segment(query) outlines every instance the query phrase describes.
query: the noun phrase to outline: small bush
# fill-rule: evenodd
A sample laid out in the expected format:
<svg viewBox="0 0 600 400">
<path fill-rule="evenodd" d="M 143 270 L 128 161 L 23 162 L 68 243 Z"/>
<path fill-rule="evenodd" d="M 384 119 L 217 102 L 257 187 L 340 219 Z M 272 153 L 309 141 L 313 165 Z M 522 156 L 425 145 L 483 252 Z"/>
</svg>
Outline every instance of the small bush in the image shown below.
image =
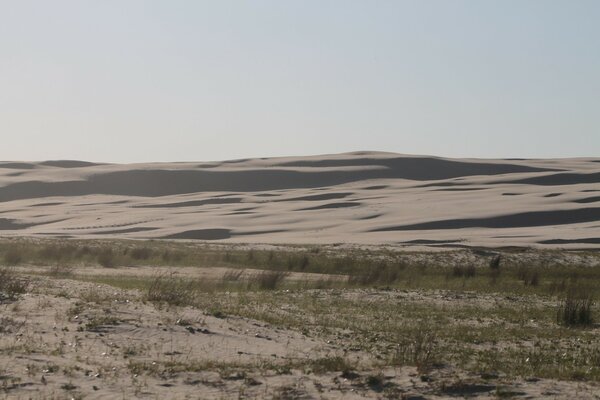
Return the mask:
<svg viewBox="0 0 600 400">
<path fill-rule="evenodd" d="M 565 298 L 561 302 L 558 308 L 557 315 L 557 323 L 567 326 L 584 326 L 591 325 L 593 321 L 592 314 L 592 307 L 594 303 L 591 292 L 583 288 L 579 288 L 578 290 L 571 288 L 573 289 L 568 290 Z"/>
<path fill-rule="evenodd" d="M 146 260 L 150 258 L 152 254 L 152 250 L 148 247 L 136 247 L 132 249 L 130 253 L 131 257 L 135 260 Z"/>
<path fill-rule="evenodd" d="M 548 288 L 548 292 L 551 294 L 559 294 L 564 293 L 567 289 L 568 285 L 567 284 L 567 280 L 563 278 L 564 279 L 556 279 L 551 282 Z"/>
<path fill-rule="evenodd" d="M 525 286 L 539 286 L 539 272 L 538 268 L 532 268 L 522 267 L 517 271 L 517 275 L 520 280 L 522 280 Z"/>
<path fill-rule="evenodd" d="M 157 303 L 165 303 L 170 305 L 181 306 L 190 305 L 193 301 L 196 290 L 195 289 L 195 282 L 192 280 L 185 280 L 175 277 L 171 274 L 158 274 L 152 281 L 146 292 L 145 297 L 146 300 Z"/>
<path fill-rule="evenodd" d="M 224 282 L 235 282 L 239 281 L 244 273 L 244 271 L 242 270 L 229 270 L 223 275 L 222 280 Z"/>
<path fill-rule="evenodd" d="M 39 250 L 39 257 L 45 261 L 43 262 L 54 261 L 59 261 L 71 258 L 77 253 L 77 247 L 73 245 L 67 244 L 58 243 L 56 244 L 50 244 L 45 246 Z"/>
<path fill-rule="evenodd" d="M 382 373 L 377 373 L 379 374 L 370 375 L 366 378 L 366 382 L 365 382 L 368 386 L 369 388 L 377 392 L 381 392 L 384 388 L 385 382 L 385 378 Z"/>
<path fill-rule="evenodd" d="M 0 268 L 0 299 L 5 298 L 12 300 L 16 299 L 18 295 L 26 292 L 29 283 L 28 280 L 18 276 L 14 269 L 6 267 L 2 267 L 4 268 Z"/>
<path fill-rule="evenodd" d="M 184 254 L 180 251 L 174 250 L 165 250 L 161 255 L 163 262 L 169 263 L 173 262 L 176 263 L 180 262 L 183 258 Z"/>
<path fill-rule="evenodd" d="M 452 275 L 455 277 L 459 277 L 470 278 L 475 276 L 476 274 L 476 269 L 474 265 L 469 265 L 467 266 L 454 266 L 453 268 Z"/>
<path fill-rule="evenodd" d="M 115 266 L 116 264 L 114 252 L 110 248 L 106 248 L 101 251 L 98 255 L 97 259 L 99 264 L 102 266 L 107 268 L 111 268 Z"/>
<path fill-rule="evenodd" d="M 348 282 L 353 285 L 366 286 L 370 285 L 383 284 L 387 285 L 392 284 L 398 281 L 400 277 L 400 270 L 402 265 L 397 266 L 389 264 L 386 262 L 379 262 L 378 264 L 372 265 L 366 265 L 358 271 L 358 272 L 348 277 Z"/>
<path fill-rule="evenodd" d="M 69 266 L 63 265 L 55 265 L 51 267 L 50 267 L 48 271 L 48 275 L 58 278 L 65 278 L 72 277 L 73 275 L 73 268 Z"/>
<path fill-rule="evenodd" d="M 259 289 L 264 290 L 272 290 L 276 289 L 283 280 L 288 276 L 288 272 L 282 271 L 265 271 L 254 275 L 250 280 L 250 284 L 257 284 Z"/>
<path fill-rule="evenodd" d="M 436 348 L 437 336 L 427 327 L 417 330 L 411 337 L 399 337 L 397 348 L 392 360 L 392 364 L 402 366 L 407 365 L 416 366 L 420 372 L 425 372 L 434 364 L 436 355 Z"/>
<path fill-rule="evenodd" d="M 354 369 L 354 365 L 350 364 L 349 361 L 344 358 L 339 356 L 333 357 L 326 357 L 317 359 L 311 361 L 309 365 L 313 372 L 317 374 L 321 374 L 329 372 L 341 372 L 346 373 Z"/>
<path fill-rule="evenodd" d="M 500 268 L 501 256 L 500 254 L 497 254 L 490 260 L 489 267 L 494 270 L 496 270 Z"/>
</svg>

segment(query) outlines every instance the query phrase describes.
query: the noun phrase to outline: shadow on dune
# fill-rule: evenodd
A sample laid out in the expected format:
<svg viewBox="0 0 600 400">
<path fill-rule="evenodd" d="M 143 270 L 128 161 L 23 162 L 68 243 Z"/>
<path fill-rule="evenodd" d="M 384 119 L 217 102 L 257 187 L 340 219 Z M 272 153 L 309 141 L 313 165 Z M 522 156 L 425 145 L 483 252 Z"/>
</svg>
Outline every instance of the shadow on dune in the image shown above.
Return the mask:
<svg viewBox="0 0 600 400">
<path fill-rule="evenodd" d="M 579 239 L 556 239 L 544 240 L 537 243 L 544 244 L 600 244 L 600 238 L 583 238 Z"/>
<path fill-rule="evenodd" d="M 353 167 L 380 166 L 385 167 L 390 171 L 395 171 L 388 177 L 415 180 L 437 180 L 476 175 L 494 175 L 512 173 L 561 171 L 554 169 L 547 169 L 511 164 L 500 164 L 465 162 L 425 157 L 398 157 L 381 159 L 373 158 L 337 159 L 313 160 L 300 160 L 277 164 L 278 166 L 293 167 Z"/>
<path fill-rule="evenodd" d="M 231 230 L 227 229 L 216 228 L 212 229 L 208 229 L 190 230 L 176 233 L 171 235 L 163 236 L 163 239 L 184 239 L 207 240 L 218 240 L 227 239 L 231 238 Z"/>
<path fill-rule="evenodd" d="M 137 205 L 131 208 L 168 208 L 189 207 L 218 204 L 234 204 L 242 202 L 242 198 L 213 198 L 202 200 L 181 202 L 175 203 L 160 204 L 144 205 Z"/>
<path fill-rule="evenodd" d="M 4 163 L 0 163 L 0 168 L 15 169 L 25 169 L 27 170 L 36 168 L 35 164 L 27 163 L 10 162 L 6 162 Z"/>
<path fill-rule="evenodd" d="M 600 220 L 600 208 L 584 208 L 582 209 L 528 212 L 484 218 L 477 218 L 455 219 L 444 220 L 398 226 L 377 228 L 369 232 L 394 231 L 423 230 L 437 230 L 471 228 L 510 228 L 559 225 L 592 222 Z"/>
<path fill-rule="evenodd" d="M 97 235 L 105 235 L 120 234 L 129 233 L 144 232 L 156 230 L 159 228 L 149 227 L 138 227 L 136 228 L 130 228 L 113 230 L 107 231 L 93 232 L 90 234 Z"/>
<path fill-rule="evenodd" d="M 578 203 L 589 203 L 596 202 L 600 201 L 600 196 L 594 196 L 596 197 L 591 197 L 574 200 L 573 201 L 573 202 Z"/>
<path fill-rule="evenodd" d="M 344 198 L 353 194 L 348 192 L 344 193 L 330 193 L 314 195 L 311 195 L 299 197 L 283 199 L 274 200 L 274 202 L 302 201 L 315 201 L 328 200 L 339 199 Z"/>
<path fill-rule="evenodd" d="M 375 219 L 380 217 L 384 214 L 370 214 L 372 215 L 368 215 L 357 218 L 359 220 L 366 220 Z"/>
<path fill-rule="evenodd" d="M 37 225 L 35 224 L 17 223 L 10 219 L 0 218 L 0 230 L 19 230 L 28 228 L 29 227 Z"/>
<path fill-rule="evenodd" d="M 266 191 L 299 188 L 317 188 L 373 179 L 400 179 L 423 180 L 452 178 L 461 176 L 490 175 L 518 172 L 553 171 L 551 170 L 506 164 L 471 163 L 425 158 L 397 158 L 378 160 L 365 159 L 349 160 L 332 160 L 296 162 L 313 166 L 332 165 L 342 162 L 346 165 L 380 167 L 354 171 L 322 170 L 313 172 L 288 170 L 264 169 L 233 171 L 191 170 L 142 170 L 120 171 L 94 175 L 85 180 L 58 182 L 29 181 L 10 184 L 0 189 L 0 201 L 6 201 L 53 196 L 76 196 L 96 194 L 153 197 L 209 191 L 240 192 Z"/>
<path fill-rule="evenodd" d="M 76 168 L 96 166 L 101 164 L 89 162 L 74 160 L 50 160 L 48 161 L 40 162 L 39 165 L 54 167 L 61 168 Z"/>
<path fill-rule="evenodd" d="M 418 239 L 414 239 L 416 240 L 405 241 L 400 243 L 404 244 L 421 245 L 438 244 L 459 243 L 463 241 L 458 239 L 452 240 L 438 240 Z"/>
<path fill-rule="evenodd" d="M 526 184 L 548 186 L 570 185 L 592 183 L 600 183 L 600 172 L 598 173 L 591 173 L 587 174 L 583 173 L 563 173 L 540 176 L 516 180 L 509 180 L 493 183 Z"/>
<path fill-rule="evenodd" d="M 230 229 L 218 228 L 211 229 L 189 230 L 162 237 L 162 239 L 182 239 L 205 240 L 219 240 L 228 239 L 235 236 L 244 236 L 277 233 L 285 232 L 282 230 L 257 231 L 245 232 L 237 232 L 234 234 Z"/>
<path fill-rule="evenodd" d="M 45 203 L 40 203 L 31 205 L 30 207 L 45 207 L 50 206 L 61 205 L 65 203 L 59 202 L 47 202 Z"/>
<path fill-rule="evenodd" d="M 384 185 L 373 185 L 375 186 L 364 187 L 363 190 L 376 190 L 385 189 L 389 187 L 390 186 Z"/>
<path fill-rule="evenodd" d="M 435 189 L 431 191 L 471 191 L 484 190 L 487 188 L 444 188 L 442 189 Z"/>
<path fill-rule="evenodd" d="M 341 202 L 337 203 L 330 203 L 312 207 L 304 208 L 303 208 L 297 211 L 310 211 L 315 210 L 332 209 L 345 208 L 352 207 L 356 207 L 361 205 L 361 203 L 355 202 Z"/>
</svg>

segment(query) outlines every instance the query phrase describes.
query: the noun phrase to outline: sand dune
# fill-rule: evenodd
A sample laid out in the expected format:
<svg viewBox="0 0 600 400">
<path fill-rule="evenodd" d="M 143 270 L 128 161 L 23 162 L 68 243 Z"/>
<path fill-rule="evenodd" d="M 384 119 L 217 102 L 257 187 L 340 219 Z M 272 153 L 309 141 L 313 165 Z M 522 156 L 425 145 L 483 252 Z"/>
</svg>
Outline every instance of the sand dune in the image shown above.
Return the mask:
<svg viewBox="0 0 600 400">
<path fill-rule="evenodd" d="M 158 238 L 263 243 L 329 243 L 384 244 L 400 246 L 519 246 L 600 248 L 600 197 L 589 193 L 600 192 L 600 159 L 499 160 L 451 159 L 370 152 L 344 154 L 287 158 L 248 159 L 200 163 L 98 164 L 78 161 L 0 162 L 0 229 L 3 236 L 22 235 L 80 237 Z"/>
</svg>

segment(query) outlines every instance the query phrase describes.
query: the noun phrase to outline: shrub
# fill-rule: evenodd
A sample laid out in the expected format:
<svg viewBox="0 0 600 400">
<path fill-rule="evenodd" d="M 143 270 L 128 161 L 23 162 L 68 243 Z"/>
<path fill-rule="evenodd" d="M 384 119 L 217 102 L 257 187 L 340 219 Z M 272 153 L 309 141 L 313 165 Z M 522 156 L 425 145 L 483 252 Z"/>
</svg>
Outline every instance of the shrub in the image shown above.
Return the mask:
<svg viewBox="0 0 600 400">
<path fill-rule="evenodd" d="M 348 278 L 350 284 L 363 286 L 367 285 L 384 284 L 391 284 L 396 282 L 400 277 L 400 270 L 403 265 L 391 265 L 385 262 L 381 262 L 375 265 L 364 265 L 359 271 Z"/>
<path fill-rule="evenodd" d="M 158 275 L 153 279 L 146 292 L 145 297 L 146 300 L 157 303 L 165 303 L 170 305 L 181 306 L 190 305 L 194 299 L 195 291 L 195 282 L 192 280 L 185 280 L 174 277 L 173 274 L 163 274 Z"/>
<path fill-rule="evenodd" d="M 557 323 L 567 326 L 582 326 L 591 325 L 593 321 L 592 315 L 593 297 L 590 291 L 580 287 L 578 290 L 571 288 L 567 293 L 564 299 L 560 302 L 557 313 Z"/>
<path fill-rule="evenodd" d="M 39 255 L 45 262 L 50 261 L 59 261 L 73 257 L 77 251 L 77 247 L 73 245 L 67 244 L 57 243 L 59 244 L 49 244 L 45 246 L 39 251 Z"/>
<path fill-rule="evenodd" d="M 500 266 L 501 256 L 500 254 L 496 254 L 490 261 L 489 266 L 490 268 L 495 270 L 499 269 Z"/>
<path fill-rule="evenodd" d="M 148 247 L 136 247 L 131 250 L 131 257 L 135 260 L 146 260 L 150 258 L 152 254 L 152 250 Z"/>
<path fill-rule="evenodd" d="M 263 271 L 263 272 L 256 274 L 250 279 L 250 283 L 254 283 L 257 284 L 259 289 L 264 290 L 272 290 L 276 289 L 279 284 L 288 276 L 288 272 L 282 271 Z"/>
<path fill-rule="evenodd" d="M 354 365 L 344 358 L 339 356 L 332 357 L 325 357 L 313 360 L 309 364 L 313 372 L 317 374 L 321 374 L 329 372 L 340 372 L 347 373 L 354 369 Z"/>
<path fill-rule="evenodd" d="M 454 266 L 453 268 L 452 275 L 455 277 L 462 277 L 469 278 L 474 277 L 476 273 L 476 269 L 474 265 L 469 265 L 467 266 Z"/>
<path fill-rule="evenodd" d="M 539 286 L 539 272 L 537 268 L 532 268 L 522 267 L 517 271 L 517 275 L 520 280 L 522 280 L 525 286 Z"/>
<path fill-rule="evenodd" d="M 181 251 L 173 250 L 165 250 L 161 255 L 162 260 L 167 263 L 173 262 L 177 263 L 181 261 L 183 259 L 183 255 L 184 255 Z"/>
<path fill-rule="evenodd" d="M 244 270 L 229 270 L 223 275 L 222 280 L 224 282 L 238 282 L 244 273 Z"/>
<path fill-rule="evenodd" d="M 61 265 L 57 264 L 49 268 L 48 273 L 48 275 L 59 278 L 65 278 L 72 277 L 73 275 L 73 268 L 69 266 Z"/>
<path fill-rule="evenodd" d="M 425 372 L 435 363 L 436 351 L 436 346 L 437 336 L 426 326 L 415 331 L 412 337 L 399 337 L 397 348 L 392 360 L 392 364 L 401 366 L 406 365 L 416 366 L 420 372 Z"/>
<path fill-rule="evenodd" d="M 97 259 L 99 264 L 104 267 L 111 268 L 115 266 L 116 265 L 115 260 L 115 256 L 111 248 L 106 248 L 101 251 L 98 255 Z"/>
<path fill-rule="evenodd" d="M 29 282 L 25 279 L 17 275 L 13 268 L 4 267 L 0 269 L 0 301 L 2 298 L 6 298 L 10 300 L 14 300 L 18 295 L 26 292 Z"/>
<path fill-rule="evenodd" d="M 304 271 L 308 266 L 310 262 L 310 261 L 307 255 L 303 255 L 301 259 L 300 260 L 300 270 Z"/>
</svg>

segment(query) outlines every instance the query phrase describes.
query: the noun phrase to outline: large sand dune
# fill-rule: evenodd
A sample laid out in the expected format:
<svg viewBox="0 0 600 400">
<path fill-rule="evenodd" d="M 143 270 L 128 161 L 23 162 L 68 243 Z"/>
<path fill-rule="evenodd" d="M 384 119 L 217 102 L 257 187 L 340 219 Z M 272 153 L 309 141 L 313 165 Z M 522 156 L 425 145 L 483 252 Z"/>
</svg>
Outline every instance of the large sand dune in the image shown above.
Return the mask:
<svg viewBox="0 0 600 400">
<path fill-rule="evenodd" d="M 343 243 L 449 247 L 464 246 L 525 246 L 583 248 L 600 248 L 600 159 L 595 159 L 495 160 L 451 159 L 383 153 L 361 152 L 356 153 L 307 157 L 255 159 L 200 163 L 98 164 L 76 161 L 0 162 L 0 234 L 6 236 L 105 237 L 191 239 L 257 243 Z"/>
</svg>

